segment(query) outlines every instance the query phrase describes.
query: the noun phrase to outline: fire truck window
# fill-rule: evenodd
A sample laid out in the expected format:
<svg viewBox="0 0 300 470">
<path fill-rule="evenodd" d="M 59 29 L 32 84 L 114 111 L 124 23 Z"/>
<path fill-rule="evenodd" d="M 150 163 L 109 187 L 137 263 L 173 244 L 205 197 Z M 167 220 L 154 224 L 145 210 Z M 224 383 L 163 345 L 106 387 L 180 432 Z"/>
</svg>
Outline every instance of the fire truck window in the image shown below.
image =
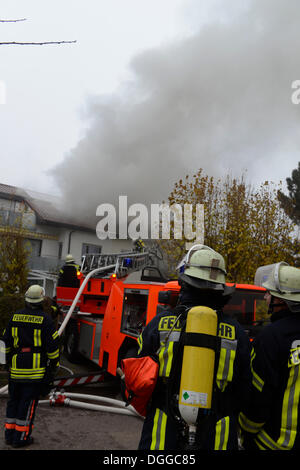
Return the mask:
<svg viewBox="0 0 300 470">
<path fill-rule="evenodd" d="M 268 313 L 268 308 L 267 304 L 265 300 L 256 299 L 256 322 L 259 322 L 268 323 L 270 319 L 270 317 Z"/>
<path fill-rule="evenodd" d="M 138 337 L 141 332 L 145 326 L 146 322 L 147 307 L 148 297 L 148 290 L 143 290 L 135 292 L 129 289 L 125 289 L 124 296 L 121 328 L 121 332 L 127 334 L 131 336 Z"/>
<path fill-rule="evenodd" d="M 229 302 L 223 309 L 224 312 L 232 316 L 238 320 L 240 324 L 245 325 L 252 325 L 256 322 L 259 321 L 261 316 L 265 316 L 266 312 L 266 304 L 264 300 L 264 292 L 241 290 L 237 289 L 233 295 Z"/>
</svg>

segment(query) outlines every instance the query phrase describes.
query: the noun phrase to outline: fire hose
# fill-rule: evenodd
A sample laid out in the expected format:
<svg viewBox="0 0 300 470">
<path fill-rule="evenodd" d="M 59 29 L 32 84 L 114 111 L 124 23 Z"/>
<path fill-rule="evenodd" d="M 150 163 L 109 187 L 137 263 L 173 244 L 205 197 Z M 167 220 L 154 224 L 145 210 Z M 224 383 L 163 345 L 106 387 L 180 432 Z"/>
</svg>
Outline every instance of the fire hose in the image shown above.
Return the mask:
<svg viewBox="0 0 300 470">
<path fill-rule="evenodd" d="M 49 395 L 49 399 L 39 400 L 39 404 L 47 404 L 51 406 L 64 406 L 89 410 L 96 411 L 101 411 L 132 416 L 144 419 L 132 406 L 128 406 L 122 401 L 114 399 L 107 397 L 101 397 L 93 395 L 75 393 L 71 392 L 57 391 L 53 390 Z M 107 406 L 73 400 L 72 398 L 82 399 L 100 402 L 109 404 L 115 406 Z M 9 394 L 3 392 L 1 397 L 5 397 Z"/>
<path fill-rule="evenodd" d="M 132 406 L 128 406 L 122 401 L 114 399 L 107 397 L 101 397 L 93 395 L 84 394 L 69 392 L 65 393 L 64 391 L 56 392 L 58 391 L 54 391 L 50 393 L 49 400 L 42 400 L 38 403 L 44 404 L 47 403 L 51 406 L 67 406 L 77 408 L 81 408 L 90 410 L 111 412 L 114 413 L 138 417 L 144 419 Z M 90 400 L 110 404 L 116 406 L 107 406 L 99 405 L 92 403 L 88 403 L 80 401 L 76 401 L 70 398 L 81 398 L 86 400 Z"/>
</svg>

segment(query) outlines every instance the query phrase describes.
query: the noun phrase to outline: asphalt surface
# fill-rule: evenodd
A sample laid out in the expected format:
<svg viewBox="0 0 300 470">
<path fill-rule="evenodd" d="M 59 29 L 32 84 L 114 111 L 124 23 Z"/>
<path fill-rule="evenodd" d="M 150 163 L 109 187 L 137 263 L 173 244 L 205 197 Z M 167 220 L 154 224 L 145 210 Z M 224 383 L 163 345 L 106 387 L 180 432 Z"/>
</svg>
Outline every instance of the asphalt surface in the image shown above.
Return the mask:
<svg viewBox="0 0 300 470">
<path fill-rule="evenodd" d="M 124 451 L 137 449 L 143 423 L 141 418 L 133 416 L 128 416 L 105 411 L 98 411 L 60 406 L 51 406 L 47 403 L 39 403 L 36 413 L 32 435 L 34 442 L 25 450 L 82 451 L 102 451 L 113 450 Z M 104 383 L 66 388 L 65 392 L 84 393 L 99 396 L 104 396 L 121 400 L 118 381 L 107 378 Z M 92 363 L 86 362 L 76 366 L 63 359 L 62 364 L 73 370 L 74 374 L 96 371 L 100 371 Z M 0 418 L 4 424 L 7 398 L 0 397 Z M 5 445 L 3 432 L 0 442 L 0 450 L 12 451 L 13 447 Z M 77 401 L 92 402 L 79 398 L 72 398 Z M 13 452 L 21 452 L 21 449 L 14 449 Z M 62 375 L 69 375 L 64 370 Z"/>
</svg>

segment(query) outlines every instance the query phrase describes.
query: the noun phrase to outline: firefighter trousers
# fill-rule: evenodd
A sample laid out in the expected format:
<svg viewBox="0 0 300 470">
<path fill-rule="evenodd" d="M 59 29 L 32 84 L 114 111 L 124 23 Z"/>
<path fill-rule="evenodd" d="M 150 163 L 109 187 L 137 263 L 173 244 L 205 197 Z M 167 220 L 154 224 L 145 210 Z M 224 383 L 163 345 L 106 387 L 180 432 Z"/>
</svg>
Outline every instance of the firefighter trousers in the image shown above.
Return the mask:
<svg viewBox="0 0 300 470">
<path fill-rule="evenodd" d="M 7 403 L 5 425 L 5 439 L 8 444 L 16 445 L 16 446 L 24 444 L 29 438 L 32 432 L 35 413 L 39 398 L 40 390 L 40 383 L 23 383 L 9 380 L 9 398 Z"/>
</svg>

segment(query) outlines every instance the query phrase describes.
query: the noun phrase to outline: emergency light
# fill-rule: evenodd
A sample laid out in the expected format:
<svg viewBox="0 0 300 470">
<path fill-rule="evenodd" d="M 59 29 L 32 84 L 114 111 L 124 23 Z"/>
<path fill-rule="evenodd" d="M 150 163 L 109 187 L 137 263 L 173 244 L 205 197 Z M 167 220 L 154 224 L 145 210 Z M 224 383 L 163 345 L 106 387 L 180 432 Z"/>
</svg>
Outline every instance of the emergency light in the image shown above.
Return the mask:
<svg viewBox="0 0 300 470">
<path fill-rule="evenodd" d="M 124 261 L 124 267 L 131 267 L 132 265 L 132 258 L 125 258 Z"/>
</svg>

